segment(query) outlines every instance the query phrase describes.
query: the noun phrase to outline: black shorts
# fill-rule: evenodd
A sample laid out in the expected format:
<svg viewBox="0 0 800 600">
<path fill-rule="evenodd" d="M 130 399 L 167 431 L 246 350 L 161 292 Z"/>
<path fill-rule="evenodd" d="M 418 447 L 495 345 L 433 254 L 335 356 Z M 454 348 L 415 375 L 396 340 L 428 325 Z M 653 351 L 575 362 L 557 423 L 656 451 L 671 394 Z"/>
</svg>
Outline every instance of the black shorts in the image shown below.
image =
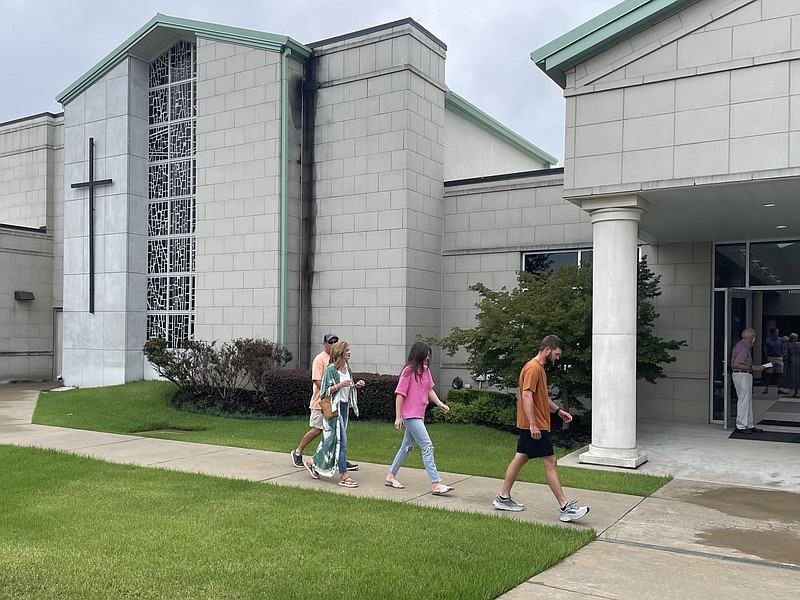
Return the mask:
<svg viewBox="0 0 800 600">
<path fill-rule="evenodd" d="M 519 438 L 517 448 L 517 453 L 525 454 L 530 458 L 548 457 L 554 455 L 554 450 L 549 431 L 545 430 L 541 430 L 541 437 L 537 440 L 532 438 L 531 433 L 529 429 L 518 429 L 519 433 Z"/>
</svg>

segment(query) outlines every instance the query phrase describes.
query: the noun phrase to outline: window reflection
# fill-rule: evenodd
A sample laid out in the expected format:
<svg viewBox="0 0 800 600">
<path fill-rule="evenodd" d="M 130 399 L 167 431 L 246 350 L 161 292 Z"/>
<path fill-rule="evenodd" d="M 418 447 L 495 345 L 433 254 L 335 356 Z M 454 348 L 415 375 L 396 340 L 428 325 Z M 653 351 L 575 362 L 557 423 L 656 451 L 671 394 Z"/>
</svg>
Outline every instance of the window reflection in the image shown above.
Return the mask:
<svg viewBox="0 0 800 600">
<path fill-rule="evenodd" d="M 738 244 L 720 244 L 715 247 L 715 287 L 745 287 L 746 244 L 740 243 Z"/>
<path fill-rule="evenodd" d="M 576 251 L 570 251 L 546 253 L 528 253 L 523 255 L 523 270 L 533 274 L 551 274 L 564 264 L 590 264 L 592 257 L 592 250 L 578 250 Z"/>
<path fill-rule="evenodd" d="M 794 241 L 784 241 L 784 242 L 750 243 L 750 265 L 749 286 L 769 286 L 792 285 L 800 284 L 800 242 Z"/>
</svg>

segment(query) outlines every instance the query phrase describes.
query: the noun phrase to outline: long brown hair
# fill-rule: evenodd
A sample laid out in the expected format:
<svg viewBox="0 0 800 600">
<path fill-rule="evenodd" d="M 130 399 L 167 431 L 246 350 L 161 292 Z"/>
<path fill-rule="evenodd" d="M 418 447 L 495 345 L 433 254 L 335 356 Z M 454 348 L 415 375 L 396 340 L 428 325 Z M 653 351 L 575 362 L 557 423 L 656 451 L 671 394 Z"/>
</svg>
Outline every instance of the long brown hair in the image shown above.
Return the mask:
<svg viewBox="0 0 800 600">
<path fill-rule="evenodd" d="M 425 363 L 431 354 L 431 347 L 421 340 L 414 343 L 411 348 L 408 355 L 406 367 L 412 371 L 416 376 L 418 380 L 424 372 Z"/>
<path fill-rule="evenodd" d="M 339 370 L 346 365 L 346 353 L 349 348 L 349 344 L 346 341 L 340 340 L 333 345 L 330 354 L 330 364 L 334 365 L 337 370 Z"/>
</svg>

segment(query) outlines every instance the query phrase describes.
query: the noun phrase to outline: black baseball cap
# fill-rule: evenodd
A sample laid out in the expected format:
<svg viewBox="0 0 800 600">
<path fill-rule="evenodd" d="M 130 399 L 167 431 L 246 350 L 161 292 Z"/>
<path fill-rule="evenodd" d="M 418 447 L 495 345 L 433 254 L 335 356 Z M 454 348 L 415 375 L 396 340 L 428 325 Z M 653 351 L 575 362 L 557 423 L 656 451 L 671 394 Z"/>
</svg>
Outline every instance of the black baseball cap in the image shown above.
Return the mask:
<svg viewBox="0 0 800 600">
<path fill-rule="evenodd" d="M 339 341 L 339 337 L 337 334 L 329 332 L 325 334 L 323 339 L 324 343 L 335 343 Z"/>
</svg>

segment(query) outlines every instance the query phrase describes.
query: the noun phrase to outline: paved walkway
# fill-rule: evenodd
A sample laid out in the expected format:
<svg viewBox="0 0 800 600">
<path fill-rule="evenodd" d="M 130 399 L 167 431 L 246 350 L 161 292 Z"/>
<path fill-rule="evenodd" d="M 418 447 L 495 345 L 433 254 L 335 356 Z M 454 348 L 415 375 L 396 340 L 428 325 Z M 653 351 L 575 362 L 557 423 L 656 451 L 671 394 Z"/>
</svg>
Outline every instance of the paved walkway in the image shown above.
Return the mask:
<svg viewBox="0 0 800 600">
<path fill-rule="evenodd" d="M 522 513 L 502 513 L 492 510 L 491 500 L 501 486 L 499 480 L 445 472 L 442 479 L 457 488 L 451 496 L 433 497 L 424 470 L 403 469 L 404 491 L 383 487 L 386 465 L 362 463 L 357 475 L 360 487 L 354 490 L 343 489 L 330 480 L 313 481 L 305 471 L 293 467 L 287 454 L 34 425 L 30 422 L 39 388 L 53 387 L 42 384 L 13 384 L 0 387 L 0 444 L 51 448 L 113 462 L 149 466 L 400 501 L 448 509 L 494 514 L 500 517 L 580 528 L 594 528 L 599 538 L 559 564 L 501 596 L 505 599 L 546 597 L 550 600 L 712 598 L 745 600 L 794 597 L 800 581 L 800 496 L 792 470 L 798 465 L 796 444 L 769 444 L 779 461 L 771 460 L 769 468 L 790 471 L 790 477 L 753 478 L 743 487 L 739 470 L 724 468 L 714 477 L 676 479 L 649 498 L 567 488 L 566 495 L 592 507 L 591 513 L 577 523 L 560 524 L 549 488 L 539 484 L 517 483 L 513 495 L 529 507 Z M 768 456 L 750 441 L 731 443 L 715 433 L 710 438 L 726 445 L 716 450 L 724 464 L 723 450 Z M 656 451 L 651 460 L 655 470 L 667 468 L 670 461 Z M 696 473 L 696 467 L 678 459 L 675 470 Z M 670 425 L 661 424 L 655 427 L 659 432 Z M 712 463 L 704 469 L 713 474 Z M 573 456 L 561 462 L 574 462 Z"/>
</svg>

